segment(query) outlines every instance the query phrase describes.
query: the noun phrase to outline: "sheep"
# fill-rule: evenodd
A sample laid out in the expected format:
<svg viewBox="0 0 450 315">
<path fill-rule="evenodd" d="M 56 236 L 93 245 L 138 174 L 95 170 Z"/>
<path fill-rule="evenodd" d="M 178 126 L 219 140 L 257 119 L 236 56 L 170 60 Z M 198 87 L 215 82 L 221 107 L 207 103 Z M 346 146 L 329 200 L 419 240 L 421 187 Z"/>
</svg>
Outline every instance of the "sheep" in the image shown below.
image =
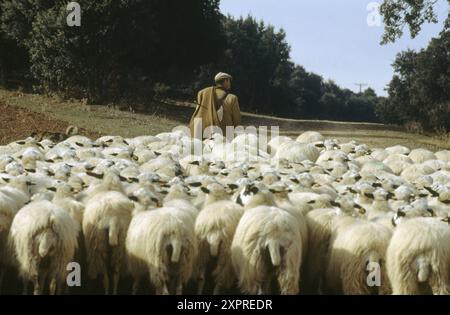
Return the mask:
<svg viewBox="0 0 450 315">
<path fill-rule="evenodd" d="M 337 200 L 332 202 L 332 205 L 339 208 L 326 208 L 316 209 L 309 212 L 305 216 L 308 229 L 308 247 L 309 251 L 305 266 L 305 273 L 306 277 L 305 281 L 308 289 L 315 293 L 320 292 L 323 288 L 323 279 L 326 269 L 326 258 L 333 229 L 339 219 L 345 220 L 348 223 L 353 222 L 355 215 L 356 217 L 354 200 L 350 196 L 342 195 Z"/>
<path fill-rule="evenodd" d="M 437 159 L 443 161 L 450 162 L 450 150 L 441 150 L 443 151 L 436 152 L 435 155 Z"/>
<path fill-rule="evenodd" d="M 312 144 L 306 144 L 297 142 L 297 143 L 286 142 L 281 144 L 275 154 L 274 159 L 286 159 L 292 163 L 299 163 L 308 160 L 314 162 L 318 159 L 319 155 L 319 150 Z"/>
<path fill-rule="evenodd" d="M 276 152 L 281 144 L 286 142 L 290 142 L 294 141 L 289 137 L 285 136 L 277 136 L 277 137 L 270 138 L 272 139 L 268 142 L 267 147 L 268 145 L 268 153 L 270 153 L 272 157 Z"/>
<path fill-rule="evenodd" d="M 377 218 L 378 217 L 386 215 L 388 213 L 392 212 L 392 209 L 389 204 L 387 199 L 391 195 L 383 189 L 382 188 L 378 188 L 373 192 L 374 200 L 370 207 L 369 206 L 368 217 L 367 215 L 368 220 L 373 220 Z"/>
<path fill-rule="evenodd" d="M 29 202 L 30 198 L 30 191 L 29 187 L 33 185 L 34 183 L 30 181 L 28 177 L 24 176 L 20 176 L 11 179 L 3 178 L 4 181 L 9 182 L 9 185 L 4 186 L 0 188 L 0 195 L 3 195 L 11 199 L 14 204 L 16 211 L 22 207 Z"/>
<path fill-rule="evenodd" d="M 395 175 L 400 175 L 404 169 L 405 169 L 410 165 L 414 163 L 408 156 L 401 154 L 392 154 L 382 161 L 385 165 L 386 165 L 392 170 Z"/>
<path fill-rule="evenodd" d="M 79 231 L 75 222 L 70 218 L 69 214 L 52 203 L 48 201 L 40 201 L 31 203 L 22 208 L 15 216 L 10 229 L 9 239 L 20 271 L 20 275 L 24 281 L 24 285 L 25 291 L 27 282 L 32 280 L 34 287 L 34 294 L 41 294 L 46 284 L 49 283 L 49 294 L 55 294 L 65 281 L 66 267 L 72 261 L 77 245 L 77 236 Z"/>
<path fill-rule="evenodd" d="M 392 146 L 385 149 L 389 154 L 399 154 L 408 155 L 411 151 L 410 149 L 404 146 L 398 145 L 394 146 Z"/>
<path fill-rule="evenodd" d="M 162 294 L 166 295 L 172 292 L 180 294 L 190 278 L 193 272 L 194 264 L 197 254 L 197 245 L 194 230 L 194 222 L 190 216 L 185 212 L 176 208 L 168 207 L 164 207 L 155 210 L 140 212 L 131 221 L 126 240 L 126 247 L 128 258 L 129 271 L 133 278 L 133 294 L 138 291 L 140 278 L 145 274 L 148 273 L 151 284 L 155 287 L 157 294 Z"/>
<path fill-rule="evenodd" d="M 281 294 L 295 294 L 299 293 L 300 269 L 302 262 L 302 243 L 299 225 L 295 217 L 287 211 L 275 207 L 265 206 L 260 206 L 246 211 L 239 222 L 231 246 L 231 255 L 232 263 L 238 278 L 239 287 L 243 292 L 251 294 L 271 294 L 271 281 L 276 280 Z"/>
<path fill-rule="evenodd" d="M 384 149 L 376 149 L 375 147 L 372 151 L 371 155 L 374 159 L 379 161 L 381 162 L 385 160 L 385 159 L 389 157 L 389 153 Z"/>
<path fill-rule="evenodd" d="M 199 246 L 198 269 L 199 279 L 198 294 L 202 294 L 207 272 L 207 266 L 212 262 L 216 262 L 211 270 L 214 280 L 215 285 L 213 293 L 218 294 L 223 290 L 227 290 L 233 285 L 236 278 L 230 259 L 231 249 L 231 244 L 237 226 L 245 210 L 240 205 L 228 200 L 220 200 L 215 202 L 208 202 L 196 218 L 195 227 L 195 232 Z"/>
<path fill-rule="evenodd" d="M 10 258 L 11 254 L 7 244 L 8 235 L 11 224 L 17 212 L 29 199 L 29 197 L 19 189 L 9 186 L 0 187 L 0 290 L 2 283 L 6 266 L 11 264 Z M 16 186 L 27 185 L 23 181 L 18 178 L 13 178 L 10 183 Z"/>
<path fill-rule="evenodd" d="M 123 270 L 125 262 L 125 240 L 134 205 L 132 201 L 122 193 L 117 191 L 108 191 L 106 192 L 99 192 L 94 195 L 87 201 L 82 223 L 82 227 L 85 240 L 85 245 L 87 257 L 88 273 L 89 278 L 94 279 L 101 275 L 102 277 L 105 294 L 109 294 L 110 284 L 110 276 L 108 271 L 111 267 L 113 294 L 117 294 L 117 289 L 120 275 Z"/>
<path fill-rule="evenodd" d="M 296 140 L 297 142 L 306 143 L 322 142 L 326 139 L 319 133 L 314 131 L 307 131 L 298 136 L 298 137 Z"/>
<path fill-rule="evenodd" d="M 372 222 L 364 221 L 360 220 L 344 227 L 339 228 L 333 232 L 333 236 L 330 244 L 328 265 L 327 268 L 325 285 L 329 293 L 338 294 L 386 294 L 390 293 L 390 287 L 388 279 L 385 276 L 385 266 L 386 252 L 391 236 L 391 230 L 383 225 Z M 369 286 L 368 282 L 369 270 L 377 267 L 380 280 L 379 287 Z M 371 264 L 376 264 L 371 267 Z"/>
<path fill-rule="evenodd" d="M 417 163 L 422 163 L 428 160 L 435 160 L 436 158 L 435 154 L 432 152 L 428 150 L 419 148 L 421 149 L 415 149 L 410 152 L 408 156 L 414 163 L 419 164 Z"/>
<path fill-rule="evenodd" d="M 396 228 L 387 251 L 387 272 L 392 286 L 393 294 L 409 295 L 414 294 L 424 294 L 428 293 L 439 294 L 450 294 L 450 278 L 449 274 L 450 256 L 450 228 L 448 224 L 436 218 L 415 218 L 404 221 Z"/>
</svg>

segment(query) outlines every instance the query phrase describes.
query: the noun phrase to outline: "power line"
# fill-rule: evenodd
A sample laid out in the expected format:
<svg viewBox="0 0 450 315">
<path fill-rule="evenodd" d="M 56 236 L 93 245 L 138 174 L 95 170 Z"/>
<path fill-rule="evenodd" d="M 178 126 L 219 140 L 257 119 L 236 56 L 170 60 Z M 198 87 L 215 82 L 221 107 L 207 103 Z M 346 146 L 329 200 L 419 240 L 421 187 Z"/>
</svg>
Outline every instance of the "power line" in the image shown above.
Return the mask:
<svg viewBox="0 0 450 315">
<path fill-rule="evenodd" d="M 355 85 L 359 86 L 360 90 L 360 93 L 362 93 L 362 89 L 364 86 L 368 86 L 368 84 L 362 83 L 355 83 Z"/>
</svg>

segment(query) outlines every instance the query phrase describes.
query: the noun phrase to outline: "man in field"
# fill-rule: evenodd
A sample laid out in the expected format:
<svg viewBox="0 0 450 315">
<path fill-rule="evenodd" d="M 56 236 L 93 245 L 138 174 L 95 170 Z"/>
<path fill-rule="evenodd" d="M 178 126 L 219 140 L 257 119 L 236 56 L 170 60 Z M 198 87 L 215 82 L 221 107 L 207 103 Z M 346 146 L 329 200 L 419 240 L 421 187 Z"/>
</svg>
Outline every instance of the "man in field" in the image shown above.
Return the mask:
<svg viewBox="0 0 450 315">
<path fill-rule="evenodd" d="M 191 119 L 190 123 L 191 135 L 200 138 L 205 138 L 204 131 L 207 127 L 216 126 L 222 130 L 222 133 L 225 137 L 226 127 L 231 126 L 235 127 L 241 124 L 241 115 L 237 96 L 230 93 L 232 76 L 228 74 L 220 72 L 215 77 L 215 86 L 209 87 L 202 90 L 198 93 L 197 100 L 197 107 Z"/>
</svg>

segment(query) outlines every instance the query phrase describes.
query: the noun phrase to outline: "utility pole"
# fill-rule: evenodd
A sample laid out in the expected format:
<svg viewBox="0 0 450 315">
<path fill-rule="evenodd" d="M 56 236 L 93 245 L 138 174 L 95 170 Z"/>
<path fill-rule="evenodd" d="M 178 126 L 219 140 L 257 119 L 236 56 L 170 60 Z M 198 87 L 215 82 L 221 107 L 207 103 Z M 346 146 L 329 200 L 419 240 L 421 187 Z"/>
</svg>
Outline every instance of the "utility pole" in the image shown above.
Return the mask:
<svg viewBox="0 0 450 315">
<path fill-rule="evenodd" d="M 362 89 L 364 86 L 368 86 L 368 84 L 362 83 L 356 83 L 355 85 L 359 86 L 360 90 L 360 95 L 362 93 Z"/>
</svg>

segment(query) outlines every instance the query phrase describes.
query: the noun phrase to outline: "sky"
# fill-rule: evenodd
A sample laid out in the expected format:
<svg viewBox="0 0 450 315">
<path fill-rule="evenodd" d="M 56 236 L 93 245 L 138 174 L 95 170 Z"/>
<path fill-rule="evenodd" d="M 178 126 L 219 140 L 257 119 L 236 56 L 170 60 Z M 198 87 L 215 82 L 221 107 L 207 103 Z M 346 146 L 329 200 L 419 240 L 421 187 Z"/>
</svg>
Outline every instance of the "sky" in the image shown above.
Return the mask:
<svg viewBox="0 0 450 315">
<path fill-rule="evenodd" d="M 314 72 L 322 76 L 326 79 L 332 79 L 339 85 L 357 92 L 359 88 L 355 83 L 366 83 L 380 95 L 386 95 L 385 87 L 391 80 L 393 75 L 392 64 L 397 53 L 409 49 L 419 50 L 426 47 L 431 39 L 439 34 L 448 10 L 447 0 L 440 0 L 436 8 L 439 19 L 439 24 L 426 24 L 417 38 L 411 39 L 406 29 L 403 37 L 393 44 L 380 45 L 381 38 L 384 30 L 380 22 L 377 27 L 373 12 L 367 7 L 383 1 L 355 0 L 226 0 L 221 0 L 221 12 L 237 17 L 250 15 L 269 24 L 273 25 L 277 29 L 283 28 L 287 34 L 287 40 L 291 47 L 291 57 L 294 62 L 303 66 L 308 71 Z"/>
</svg>

